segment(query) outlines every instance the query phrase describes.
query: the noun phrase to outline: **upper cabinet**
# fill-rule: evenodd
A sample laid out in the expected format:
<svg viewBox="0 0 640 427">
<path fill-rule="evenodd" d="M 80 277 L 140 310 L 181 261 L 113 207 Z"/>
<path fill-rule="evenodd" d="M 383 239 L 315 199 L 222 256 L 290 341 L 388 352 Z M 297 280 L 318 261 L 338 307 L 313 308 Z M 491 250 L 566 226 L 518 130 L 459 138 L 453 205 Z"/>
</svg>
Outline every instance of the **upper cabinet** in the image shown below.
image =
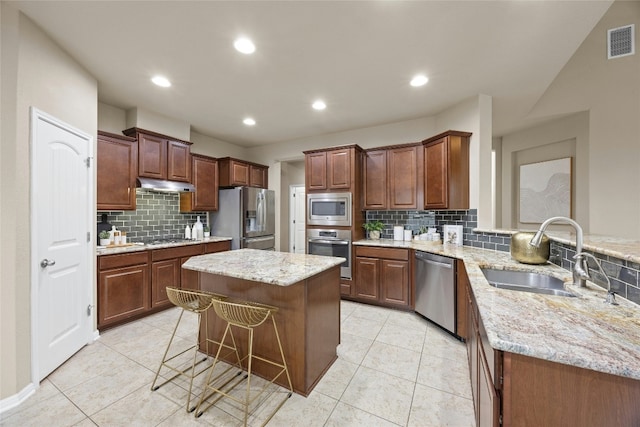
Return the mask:
<svg viewBox="0 0 640 427">
<path fill-rule="evenodd" d="M 192 154 L 191 157 L 192 182 L 195 188 L 195 192 L 190 192 L 180 193 L 180 212 L 187 212 L 218 211 L 218 164 L 217 159 L 201 155 Z"/>
<path fill-rule="evenodd" d="M 135 138 L 98 131 L 97 146 L 97 210 L 136 210 L 136 184 L 138 160 L 138 148 Z"/>
<path fill-rule="evenodd" d="M 423 141 L 424 147 L 424 209 L 469 209 L 469 140 L 472 133 L 453 131 L 448 131 Z"/>
<path fill-rule="evenodd" d="M 262 188 L 268 188 L 268 166 L 253 163 L 228 157 L 218 159 L 219 169 L 219 183 L 220 187 L 246 186 Z"/>
<path fill-rule="evenodd" d="M 307 192 L 320 191 L 353 191 L 356 183 L 356 164 L 361 148 L 356 145 L 321 150 L 305 151 L 305 174 L 306 188 Z"/>
<path fill-rule="evenodd" d="M 420 179 L 420 166 L 422 155 L 422 144 L 412 144 L 410 145 L 381 148 L 366 151 L 365 156 L 363 180 L 364 188 L 363 209 L 368 210 L 373 209 L 377 210 L 392 209 L 418 209 L 421 204 Z"/>
<path fill-rule="evenodd" d="M 180 140 L 150 131 L 138 128 L 131 128 L 123 131 L 124 135 L 135 137 L 138 142 L 138 176 L 166 180 L 189 182 L 191 181 L 191 173 L 190 142 Z"/>
</svg>

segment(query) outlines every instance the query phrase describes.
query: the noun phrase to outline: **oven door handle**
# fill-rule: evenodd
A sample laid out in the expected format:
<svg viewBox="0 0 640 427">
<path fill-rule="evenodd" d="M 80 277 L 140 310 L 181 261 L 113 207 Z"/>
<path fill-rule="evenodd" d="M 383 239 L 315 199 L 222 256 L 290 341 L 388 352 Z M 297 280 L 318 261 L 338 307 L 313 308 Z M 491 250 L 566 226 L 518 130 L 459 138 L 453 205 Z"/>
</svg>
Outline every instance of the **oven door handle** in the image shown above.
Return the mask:
<svg viewBox="0 0 640 427">
<path fill-rule="evenodd" d="M 338 245 L 349 245 L 350 241 L 338 240 L 332 240 L 312 239 L 308 239 L 308 242 L 311 243 L 333 244 Z"/>
</svg>

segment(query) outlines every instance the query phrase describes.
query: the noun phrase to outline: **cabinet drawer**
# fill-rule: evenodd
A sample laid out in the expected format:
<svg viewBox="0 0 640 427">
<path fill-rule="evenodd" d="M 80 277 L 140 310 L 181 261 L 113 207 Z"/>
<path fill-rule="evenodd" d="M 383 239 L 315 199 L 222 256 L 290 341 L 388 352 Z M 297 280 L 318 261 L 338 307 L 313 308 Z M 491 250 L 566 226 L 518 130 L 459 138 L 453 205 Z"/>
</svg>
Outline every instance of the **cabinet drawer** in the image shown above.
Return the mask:
<svg viewBox="0 0 640 427">
<path fill-rule="evenodd" d="M 213 242 L 205 243 L 204 246 L 204 253 L 206 254 L 227 251 L 231 249 L 231 241 L 221 241 L 219 242 Z"/>
<path fill-rule="evenodd" d="M 401 260 L 409 260 L 409 249 L 400 249 L 377 247 L 368 247 L 356 246 L 355 256 L 386 259 Z"/>
<path fill-rule="evenodd" d="M 160 249 L 152 250 L 151 253 L 151 259 L 153 262 L 184 257 L 188 257 L 202 254 L 203 248 L 203 244 L 196 244 L 194 245 L 188 245 L 184 246 Z"/>
<path fill-rule="evenodd" d="M 136 265 L 141 264 L 146 264 L 148 261 L 148 250 L 139 252 L 127 254 L 107 255 L 98 257 L 99 270 L 103 270 L 123 267 Z"/>
</svg>

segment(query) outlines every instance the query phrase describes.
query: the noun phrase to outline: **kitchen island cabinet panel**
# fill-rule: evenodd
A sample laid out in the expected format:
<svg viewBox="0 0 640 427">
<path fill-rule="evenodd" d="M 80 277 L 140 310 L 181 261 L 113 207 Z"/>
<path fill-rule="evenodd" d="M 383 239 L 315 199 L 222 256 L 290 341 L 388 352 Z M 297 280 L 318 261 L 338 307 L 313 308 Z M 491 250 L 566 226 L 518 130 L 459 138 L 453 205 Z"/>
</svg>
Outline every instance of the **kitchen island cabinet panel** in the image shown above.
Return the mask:
<svg viewBox="0 0 640 427">
<path fill-rule="evenodd" d="M 136 210 L 136 185 L 138 161 L 138 146 L 135 138 L 98 131 L 97 148 L 97 210 Z"/>
<path fill-rule="evenodd" d="M 233 269 L 240 265 L 233 257 L 240 258 L 254 250 L 243 249 L 230 253 L 228 258 L 205 256 L 194 258 L 183 267 L 198 270 L 200 275 L 200 289 L 225 295 L 233 299 L 252 301 L 277 306 L 278 310 L 275 317 L 294 391 L 307 397 L 337 357 L 336 348 L 340 342 L 340 266 L 333 261 L 322 271 L 306 278 L 291 278 L 292 284 L 278 284 L 278 277 L 270 275 L 269 269 L 248 267 L 249 271 L 241 272 Z M 271 323 L 267 322 L 255 328 L 254 343 L 254 354 L 275 360 L 279 360 L 279 351 Z M 208 316 L 208 335 L 219 341 L 227 325 L 218 316 Z M 234 338 L 241 354 L 246 354 L 248 338 L 247 330 L 234 328 Z M 277 368 L 255 360 L 254 373 L 261 376 L 272 377 Z M 267 274 L 266 280 L 274 279 L 275 284 L 230 276 L 243 273 L 253 278 Z M 257 257 L 303 258 L 302 254 L 258 254 Z M 277 273 L 281 268 L 288 269 L 286 259 L 274 271 L 284 279 L 297 276 L 293 273 Z M 281 386 L 287 382 L 283 374 L 275 381 Z M 208 273 L 223 269 L 225 274 Z M 205 333 L 205 322 L 201 326 L 201 333 Z M 209 265 L 214 266 L 203 270 L 199 268 Z"/>
</svg>

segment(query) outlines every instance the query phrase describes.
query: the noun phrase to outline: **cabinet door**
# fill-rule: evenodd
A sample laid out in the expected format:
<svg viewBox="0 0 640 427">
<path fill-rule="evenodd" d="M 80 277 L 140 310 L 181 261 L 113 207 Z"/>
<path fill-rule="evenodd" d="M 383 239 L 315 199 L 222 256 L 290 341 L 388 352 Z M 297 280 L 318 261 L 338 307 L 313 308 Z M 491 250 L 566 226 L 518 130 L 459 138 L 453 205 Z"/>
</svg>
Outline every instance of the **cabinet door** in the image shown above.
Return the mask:
<svg viewBox="0 0 640 427">
<path fill-rule="evenodd" d="M 467 314 L 469 297 L 466 295 L 470 286 L 469 279 L 464 264 L 463 260 L 458 259 L 456 262 L 456 335 L 466 340 L 468 337 L 468 326 L 467 324 L 468 318 Z"/>
<path fill-rule="evenodd" d="M 230 163 L 231 185 L 246 186 L 250 184 L 249 164 L 239 162 L 232 160 Z"/>
<path fill-rule="evenodd" d="M 448 138 L 445 137 L 425 145 L 424 159 L 425 189 L 425 209 L 446 209 L 448 206 Z"/>
<path fill-rule="evenodd" d="M 167 140 L 156 136 L 138 133 L 138 176 L 160 179 L 167 179 Z"/>
<path fill-rule="evenodd" d="M 376 151 L 369 151 L 365 154 L 364 177 L 364 209 L 373 209 L 378 210 L 387 208 L 387 150 L 378 150 Z"/>
<path fill-rule="evenodd" d="M 267 170 L 263 167 L 256 166 L 254 165 L 250 165 L 250 186 L 254 187 L 263 188 L 267 189 Z"/>
<path fill-rule="evenodd" d="M 192 193 L 180 193 L 180 212 L 207 211 L 218 211 L 218 169 L 217 160 L 206 156 L 192 155 L 192 181 L 196 190 Z"/>
<path fill-rule="evenodd" d="M 151 308 L 164 307 L 171 305 L 166 293 L 166 287 L 169 286 L 180 287 L 180 273 L 181 265 L 178 259 L 170 259 L 165 261 L 153 262 L 152 265 L 152 271 L 151 302 Z"/>
<path fill-rule="evenodd" d="M 355 296 L 362 299 L 367 299 L 377 301 L 379 300 L 379 260 L 370 258 L 360 257 L 356 257 L 355 262 L 356 275 Z"/>
<path fill-rule="evenodd" d="M 128 138 L 117 138 L 98 133 L 97 148 L 97 210 L 136 210 L 136 184 L 138 160 L 138 149 L 136 141 Z"/>
<path fill-rule="evenodd" d="M 480 427 L 499 427 L 499 398 L 495 388 L 483 353 L 480 346 L 478 349 L 478 389 L 477 424 Z"/>
<path fill-rule="evenodd" d="M 418 146 L 393 149 L 387 150 L 387 165 L 389 189 L 389 209 L 417 209 L 417 154 Z"/>
<path fill-rule="evenodd" d="M 327 154 L 327 185 L 328 189 L 350 189 L 351 185 L 351 149 L 344 149 L 342 150 L 329 151 Z"/>
<path fill-rule="evenodd" d="M 397 305 L 405 306 L 409 306 L 410 302 L 409 261 L 388 260 L 380 259 L 381 271 L 380 278 L 381 298 L 381 302 Z"/>
<path fill-rule="evenodd" d="M 305 172 L 306 186 L 308 191 L 319 190 L 327 190 L 327 156 L 326 152 L 321 152 L 319 153 L 313 153 L 305 155 Z"/>
<path fill-rule="evenodd" d="M 149 277 L 147 264 L 139 265 L 100 271 L 98 275 L 98 324 L 99 328 L 142 314 L 150 309 L 149 286 Z"/>
<path fill-rule="evenodd" d="M 190 146 L 181 142 L 175 141 L 168 141 L 167 146 L 167 179 L 175 181 L 190 182 L 191 180 L 191 169 Z"/>
</svg>

